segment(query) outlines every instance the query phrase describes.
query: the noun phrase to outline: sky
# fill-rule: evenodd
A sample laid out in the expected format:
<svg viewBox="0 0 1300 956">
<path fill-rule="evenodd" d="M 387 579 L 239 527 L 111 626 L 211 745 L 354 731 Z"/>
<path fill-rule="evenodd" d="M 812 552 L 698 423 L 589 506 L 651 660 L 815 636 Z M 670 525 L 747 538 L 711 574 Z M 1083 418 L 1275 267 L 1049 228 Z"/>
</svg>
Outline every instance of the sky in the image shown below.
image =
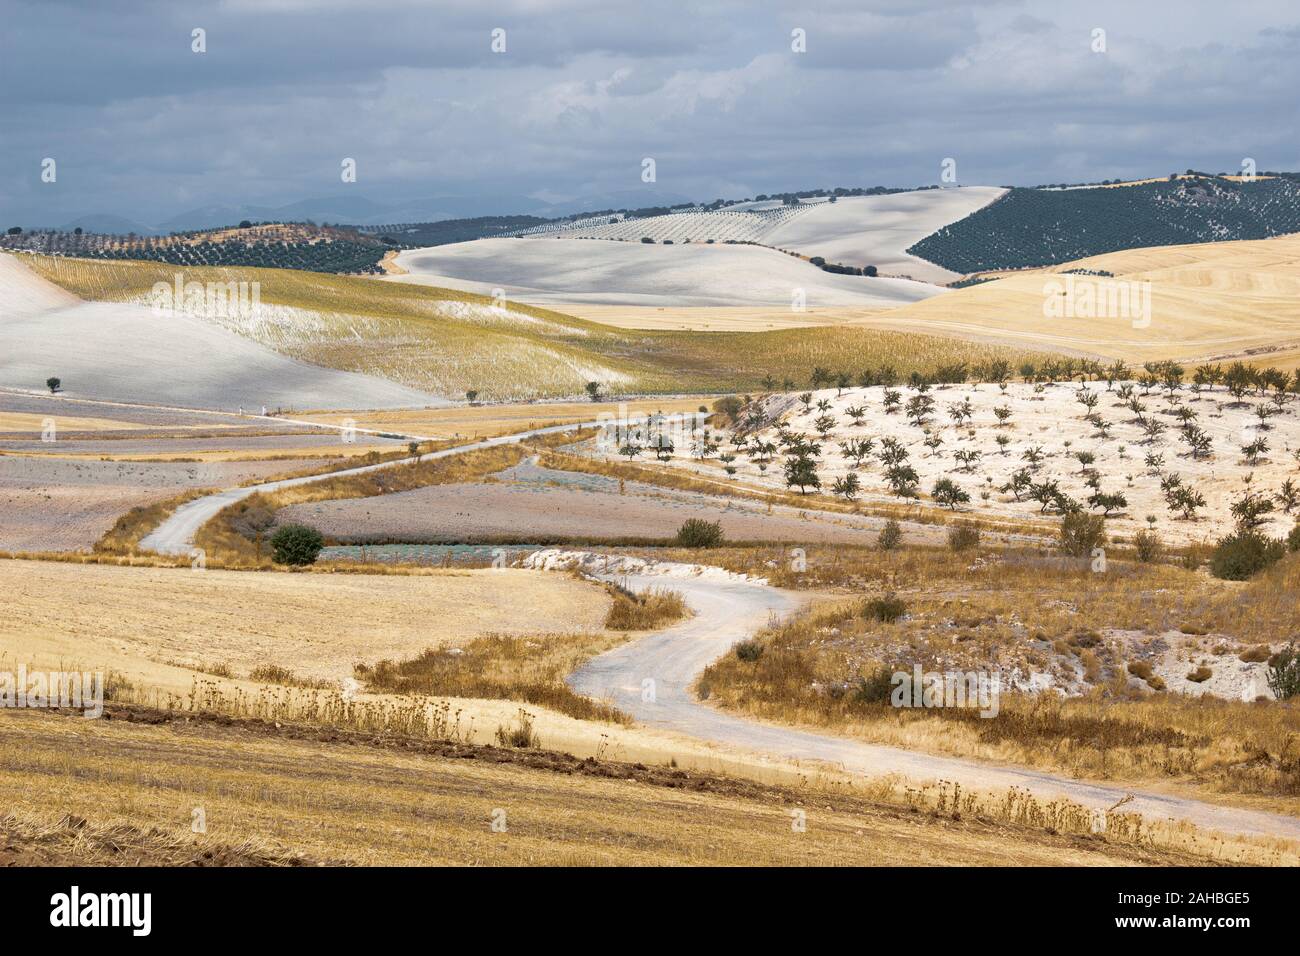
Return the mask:
<svg viewBox="0 0 1300 956">
<path fill-rule="evenodd" d="M 825 186 L 916 186 L 939 182 L 944 159 L 953 159 L 960 185 L 1026 185 L 1163 175 L 1176 170 L 1237 171 L 1247 156 L 1263 169 L 1300 170 L 1296 117 L 1300 84 L 1300 6 L 1292 2 L 1050 2 L 907 0 L 844 2 L 529 0 L 502 3 L 335 0 L 38 0 L 0 0 L 0 224 L 57 225 L 87 214 L 110 214 L 149 224 L 209 204 L 281 205 L 319 197 L 362 197 L 381 204 L 448 195 L 490 212 L 530 205 L 666 196 L 706 200 Z M 343 160 L 356 160 L 356 182 L 342 182 Z M 641 179 L 645 158 L 655 160 L 655 183 Z M 53 183 L 41 180 L 44 160 L 55 160 Z M 504 52 L 493 51 L 493 30 L 504 30 Z M 194 52 L 194 30 L 203 30 L 206 52 Z"/>
</svg>

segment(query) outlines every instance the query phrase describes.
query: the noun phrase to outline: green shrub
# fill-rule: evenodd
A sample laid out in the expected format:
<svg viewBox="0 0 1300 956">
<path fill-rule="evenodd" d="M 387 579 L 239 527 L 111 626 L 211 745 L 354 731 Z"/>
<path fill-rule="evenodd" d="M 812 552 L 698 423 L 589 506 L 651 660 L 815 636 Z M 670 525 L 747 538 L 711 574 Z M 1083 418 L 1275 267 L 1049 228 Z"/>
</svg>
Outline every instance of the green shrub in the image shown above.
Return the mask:
<svg viewBox="0 0 1300 956">
<path fill-rule="evenodd" d="M 1281 559 L 1286 554 L 1286 546 L 1281 540 L 1269 538 L 1255 531 L 1239 531 L 1220 540 L 1210 558 L 1210 569 L 1216 577 L 1228 580 L 1245 580 Z"/>
<path fill-rule="evenodd" d="M 858 684 L 853 693 L 853 699 L 858 702 L 865 703 L 886 703 L 890 701 L 893 688 L 892 672 L 889 668 L 881 667 L 864 677 L 860 678 Z"/>
<path fill-rule="evenodd" d="M 883 596 L 866 600 L 859 611 L 862 617 L 885 623 L 896 621 L 904 615 L 907 609 L 904 601 L 892 592 Z"/>
<path fill-rule="evenodd" d="M 981 535 L 979 528 L 972 524 L 963 522 L 950 528 L 948 534 L 948 545 L 955 552 L 962 552 L 976 547 L 979 543 Z"/>
<path fill-rule="evenodd" d="M 324 543 L 321 534 L 316 529 L 300 524 L 288 524 L 279 528 L 271 538 L 274 559 L 275 563 L 299 566 L 309 565 L 315 562 Z"/>
<path fill-rule="evenodd" d="M 684 522 L 677 532 L 675 542 L 678 546 L 688 548 L 712 548 L 720 546 L 723 542 L 724 536 L 719 521 L 709 522 L 695 517 Z"/>
<path fill-rule="evenodd" d="M 1156 532 L 1143 530 L 1137 533 L 1134 538 L 1134 544 L 1138 561 L 1145 563 L 1154 563 L 1160 560 L 1164 550 L 1162 540 Z"/>
<path fill-rule="evenodd" d="M 1062 519 L 1059 536 L 1060 548 L 1068 555 L 1081 558 L 1090 556 L 1093 550 L 1105 544 L 1104 520 L 1102 516 L 1079 511 L 1066 514 Z"/>
<path fill-rule="evenodd" d="M 1269 660 L 1267 679 L 1270 688 L 1278 699 L 1287 699 L 1300 695 L 1300 650 L 1292 643 Z"/>
<path fill-rule="evenodd" d="M 891 551 L 895 549 L 901 544 L 902 536 L 901 526 L 895 519 L 889 519 L 885 523 L 880 532 L 878 539 L 878 547 L 883 551 Z"/>
<path fill-rule="evenodd" d="M 763 647 L 760 643 L 750 640 L 746 640 L 736 644 L 734 650 L 737 658 L 743 662 L 752 663 L 758 661 L 761 657 L 763 653 Z"/>
<path fill-rule="evenodd" d="M 1298 520 L 1286 538 L 1288 549 L 1292 552 L 1300 552 L 1300 522 Z"/>
</svg>

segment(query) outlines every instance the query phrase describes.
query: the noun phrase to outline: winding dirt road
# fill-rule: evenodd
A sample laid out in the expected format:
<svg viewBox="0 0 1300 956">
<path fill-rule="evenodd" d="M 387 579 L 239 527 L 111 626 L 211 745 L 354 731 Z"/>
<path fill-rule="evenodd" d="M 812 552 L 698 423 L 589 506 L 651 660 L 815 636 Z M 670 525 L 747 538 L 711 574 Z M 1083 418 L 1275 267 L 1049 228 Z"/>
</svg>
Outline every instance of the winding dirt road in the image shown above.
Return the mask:
<svg viewBox="0 0 1300 956">
<path fill-rule="evenodd" d="M 1106 809 L 1131 796 L 1124 809 L 1155 819 L 1173 819 L 1228 833 L 1300 840 L 1300 818 L 1226 807 L 1173 796 L 1075 780 L 1026 769 L 921 753 L 758 722 L 718 711 L 696 700 L 690 688 L 706 666 L 770 621 L 795 611 L 803 601 L 798 595 L 753 583 L 700 578 L 609 574 L 598 575 L 636 589 L 668 585 L 681 592 L 695 613 L 689 620 L 596 657 L 569 676 L 568 682 L 578 693 L 609 700 L 642 723 L 759 754 L 836 764 L 848 772 L 869 776 L 899 774 L 915 782 L 943 779 L 971 789 L 1002 790 L 1017 786 L 1045 799 L 1063 797 L 1089 807 Z M 388 468 L 412 459 L 404 458 L 392 462 L 226 490 L 183 505 L 141 541 L 141 547 L 165 554 L 189 554 L 197 530 L 223 508 L 255 493 Z M 538 436 L 590 427 L 593 422 L 551 426 L 488 439 L 423 455 L 420 460 L 435 460 Z"/>
<path fill-rule="evenodd" d="M 972 790 L 1004 790 L 1016 786 L 1048 800 L 1059 796 L 1089 807 L 1106 809 L 1131 795 L 1123 810 L 1155 819 L 1172 819 L 1227 833 L 1300 839 L 1300 817 L 1231 808 L 1194 800 L 1111 785 L 1094 784 L 1027 769 L 916 752 L 758 722 L 719 711 L 697 700 L 690 688 L 706 666 L 774 617 L 789 614 L 802 604 L 800 596 L 761 585 L 696 578 L 613 574 L 600 576 L 638 590 L 665 586 L 681 592 L 695 614 L 691 619 L 592 659 L 567 678 L 572 689 L 588 696 L 607 699 L 642 723 L 772 757 L 829 762 L 861 776 L 899 774 L 917 783 L 938 780 L 952 781 Z"/>
</svg>

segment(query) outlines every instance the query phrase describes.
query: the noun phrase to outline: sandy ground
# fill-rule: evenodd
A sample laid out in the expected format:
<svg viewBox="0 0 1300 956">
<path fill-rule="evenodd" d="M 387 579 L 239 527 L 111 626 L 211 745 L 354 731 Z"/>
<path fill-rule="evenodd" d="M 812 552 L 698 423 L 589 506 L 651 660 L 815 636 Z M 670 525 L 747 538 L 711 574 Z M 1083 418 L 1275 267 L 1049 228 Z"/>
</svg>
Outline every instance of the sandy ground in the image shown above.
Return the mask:
<svg viewBox="0 0 1300 956">
<path fill-rule="evenodd" d="M 765 244 L 811 256 L 820 256 L 831 262 L 857 266 L 875 265 L 881 274 L 906 276 L 930 283 L 946 283 L 960 276 L 923 259 L 907 254 L 904 250 L 944 226 L 966 217 L 1004 195 L 1005 188 L 980 186 L 918 191 L 880 196 L 844 197 L 835 202 L 816 205 L 776 227 L 762 238 Z"/>
<path fill-rule="evenodd" d="M 1137 789 L 1067 779 L 1046 773 L 926 754 L 762 723 L 718 711 L 696 700 L 690 688 L 701 672 L 714 659 L 767 622 L 770 616 L 790 614 L 798 605 L 796 596 L 755 584 L 673 576 L 673 587 L 685 595 L 696 614 L 689 620 L 598 656 L 568 678 L 575 690 L 593 697 L 607 698 L 645 724 L 783 758 L 832 761 L 850 773 L 871 776 L 899 773 L 914 781 L 941 779 L 976 789 L 1022 789 L 1047 800 L 1059 797 L 1102 810 L 1132 795 L 1125 809 L 1156 819 L 1180 820 L 1228 833 L 1300 839 L 1300 817 L 1238 809 Z M 635 588 L 661 585 L 664 579 L 657 575 L 614 576 Z"/>
<path fill-rule="evenodd" d="M 0 551 L 68 551 L 89 549 L 130 508 L 170 498 L 190 488 L 223 487 L 322 464 L 324 460 L 311 458 L 239 463 L 128 462 L 48 457 L 20 457 L 0 455 Z"/>
<path fill-rule="evenodd" d="M 144 306 L 99 302 L 68 304 L 68 294 L 30 272 L 23 264 L 8 255 L 0 257 L 0 385 L 39 389 L 51 375 L 61 378 L 67 396 L 219 409 L 259 408 L 367 408 L 421 406 L 439 403 L 437 397 L 373 377 L 314 366 L 291 359 L 200 319 L 179 313 L 160 317 Z"/>
<path fill-rule="evenodd" d="M 560 238 L 487 239 L 402 252 L 397 261 L 411 274 L 387 277 L 386 281 L 414 282 L 490 295 L 498 288 L 509 298 L 530 304 L 551 306 L 561 303 L 679 307 L 690 306 L 738 306 L 789 307 L 800 289 L 808 307 L 883 308 L 941 294 L 940 287 L 898 279 L 876 279 L 830 274 L 794 257 L 758 246 L 685 244 L 668 245 Z"/>
<path fill-rule="evenodd" d="M 599 587 L 564 575 L 509 569 L 400 575 L 250 573 L 0 560 L 0 588 L 6 595 L 6 612 L 0 620 L 0 652 L 11 669 L 17 661 L 48 668 L 64 663 L 120 671 L 131 679 L 187 691 L 190 677 L 175 668 L 228 664 L 240 677 L 259 664 L 278 664 L 298 676 L 338 681 L 351 676 L 353 663 L 414 656 L 429 647 L 456 645 L 486 633 L 534 633 L 582 631 L 601 628 L 610 598 Z"/>
<path fill-rule="evenodd" d="M 1093 452 L 1104 491 L 1124 493 L 1129 506 L 1106 521 L 1110 531 L 1128 535 L 1146 527 L 1146 515 L 1156 515 L 1158 531 L 1170 542 L 1195 540 L 1222 535 L 1232 528 L 1231 504 L 1245 491 L 1245 477 L 1253 475 L 1251 489 L 1273 494 L 1287 477 L 1297 479 L 1297 462 L 1290 452 L 1300 449 L 1300 420 L 1294 400 L 1264 433 L 1272 450 L 1254 466 L 1247 465 L 1239 449 L 1254 437 L 1256 397 L 1237 407 L 1221 386 L 1196 398 L 1184 389 L 1185 404 L 1198 413 L 1197 424 L 1213 437 L 1213 455 L 1193 461 L 1178 433 L 1178 421 L 1155 391 L 1142 401 L 1168 428 L 1153 450 L 1164 455 L 1164 471 L 1177 473 L 1207 499 L 1196 521 L 1176 519 L 1166 506 L 1159 478 L 1144 465 L 1145 455 L 1152 450 L 1130 412 L 1103 382 L 1089 386 L 1100 398 L 1097 410 L 1113 426 L 1109 440 L 1094 437 L 1094 428 L 1083 420 L 1085 409 L 1076 399 L 1078 384 L 1046 385 L 1041 393 L 1023 382 L 1010 384 L 1005 395 L 994 385 L 943 386 L 930 390 L 936 407 L 928 428 L 945 441 L 936 454 L 924 445 L 925 432 L 911 423 L 903 412 L 883 414 L 883 388 L 847 389 L 837 398 L 835 389 L 816 391 L 810 412 L 797 405 L 783 417 L 792 432 L 815 437 L 816 402 L 829 400 L 836 425 L 823 445 L 820 473 L 823 493 L 829 493 L 832 481 L 850 470 L 838 446 L 849 438 L 873 438 L 877 445 L 859 473 L 863 500 L 899 500 L 890 493 L 877 455 L 882 437 L 892 437 L 904 443 L 927 496 L 938 477 L 949 477 L 973 499 L 961 510 L 974 515 L 1039 517 L 1040 504 L 998 490 L 1014 472 L 1026 466 L 1021 454 L 1030 447 L 1041 447 L 1046 457 L 1034 480 L 1057 479 L 1063 491 L 1084 502 L 1091 493 L 1074 453 Z M 741 455 L 736 462 L 745 481 L 783 488 L 781 467 L 770 467 L 764 476 Z M 974 413 L 969 424 L 957 428 L 949 416 L 949 406 L 969 400 Z M 1278 510 L 1264 530 L 1273 535 L 1286 535 L 1295 520 Z M 982 457 L 966 472 L 954 457 L 957 450 L 978 451 Z M 1011 425 L 999 428 L 992 410 L 1004 404 L 1012 409 Z M 844 409 L 862 405 L 867 411 L 863 426 L 854 426 Z M 674 461 L 678 467 L 699 468 L 686 447 Z M 1012 438 L 1005 455 L 994 441 L 1000 432 Z M 989 500 L 981 500 L 981 489 L 990 490 Z M 902 389 L 905 403 L 915 392 Z M 773 429 L 762 436 L 775 441 Z"/>
</svg>

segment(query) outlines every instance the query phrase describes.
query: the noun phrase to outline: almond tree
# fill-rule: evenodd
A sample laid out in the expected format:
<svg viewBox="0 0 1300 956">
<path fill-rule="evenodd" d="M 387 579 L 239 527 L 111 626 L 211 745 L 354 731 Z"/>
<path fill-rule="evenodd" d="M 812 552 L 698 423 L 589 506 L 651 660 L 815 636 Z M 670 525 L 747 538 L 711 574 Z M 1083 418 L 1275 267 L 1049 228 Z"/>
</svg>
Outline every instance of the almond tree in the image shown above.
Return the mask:
<svg viewBox="0 0 1300 956">
<path fill-rule="evenodd" d="M 970 502 L 970 495 L 948 478 L 940 478 L 935 483 L 931 492 L 931 497 L 939 504 L 955 511 L 959 504 L 964 504 Z"/>
<path fill-rule="evenodd" d="M 860 482 L 858 476 L 851 472 L 846 475 L 835 479 L 832 486 L 832 493 L 837 496 L 841 496 L 847 501 L 853 501 L 860 488 Z"/>
</svg>

